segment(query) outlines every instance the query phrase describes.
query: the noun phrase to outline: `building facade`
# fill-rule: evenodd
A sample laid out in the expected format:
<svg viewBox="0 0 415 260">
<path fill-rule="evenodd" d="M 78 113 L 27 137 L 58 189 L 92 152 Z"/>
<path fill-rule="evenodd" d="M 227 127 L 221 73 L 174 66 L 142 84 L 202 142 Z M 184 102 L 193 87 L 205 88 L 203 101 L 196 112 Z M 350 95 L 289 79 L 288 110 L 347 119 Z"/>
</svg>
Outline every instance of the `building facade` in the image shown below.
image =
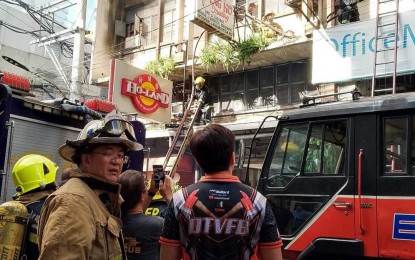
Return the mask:
<svg viewBox="0 0 415 260">
<path fill-rule="evenodd" d="M 254 158 L 252 174 L 257 174 L 256 168 L 261 169 L 260 160 L 266 151 L 273 123 L 265 124 L 267 128 L 253 148 L 251 144 L 253 134 L 266 116 L 276 116 L 286 109 L 297 109 L 301 103 L 301 92 L 305 91 L 310 94 L 319 94 L 348 91 L 357 87 L 363 95 L 370 95 L 371 75 L 360 76 L 351 74 L 339 80 L 325 80 L 324 75 L 330 74 L 336 79 L 336 73 L 341 72 L 347 64 L 337 70 L 336 63 L 328 65 L 330 51 L 323 48 L 319 52 L 315 49 L 317 36 L 349 29 L 358 24 L 365 28 L 376 18 L 377 0 L 350 1 L 296 0 L 238 0 L 232 2 L 208 0 L 165 0 L 123 1 L 107 0 L 98 2 L 97 23 L 94 57 L 105 49 L 108 54 L 103 55 L 94 63 L 102 65 L 92 66 L 92 82 L 100 82 L 104 87 L 109 75 L 109 63 L 112 58 L 121 59 L 144 70 L 147 62 L 165 57 L 174 57 L 175 69 L 168 77 L 174 82 L 173 115 L 181 113 L 191 92 L 192 82 L 196 76 L 204 76 L 213 98 L 214 110 L 212 121 L 228 126 L 237 136 L 238 166 L 237 172 L 243 172 L 246 165 L 246 154 L 252 149 Z M 263 47 L 246 58 L 233 63 L 223 62 L 223 58 L 219 57 L 209 63 L 203 60 L 209 50 L 209 46 L 219 46 L 223 48 L 240 46 L 258 36 L 265 42 Z M 155 124 L 148 126 L 147 135 L 148 143 L 152 151 L 149 158 L 160 158 L 167 151 L 174 131 Z M 398 78 L 398 89 L 410 91 L 415 88 L 413 70 L 409 69 Z M 400 0 L 399 12 L 404 13 L 415 9 L 415 3 L 410 0 Z M 340 50 L 348 44 L 352 48 L 351 59 L 355 56 L 353 41 L 358 41 L 350 35 L 350 39 L 338 43 Z M 406 29 L 407 44 L 415 44 L 412 30 Z M 391 83 L 391 76 L 377 83 L 388 87 Z M 215 17 L 209 21 L 203 14 L 217 13 Z M 331 37 L 324 36 L 322 41 L 334 42 Z M 345 94 L 341 98 L 351 98 L 351 95 Z M 219 56 L 226 52 L 216 51 Z M 359 42 L 363 44 L 363 37 Z"/>
</svg>

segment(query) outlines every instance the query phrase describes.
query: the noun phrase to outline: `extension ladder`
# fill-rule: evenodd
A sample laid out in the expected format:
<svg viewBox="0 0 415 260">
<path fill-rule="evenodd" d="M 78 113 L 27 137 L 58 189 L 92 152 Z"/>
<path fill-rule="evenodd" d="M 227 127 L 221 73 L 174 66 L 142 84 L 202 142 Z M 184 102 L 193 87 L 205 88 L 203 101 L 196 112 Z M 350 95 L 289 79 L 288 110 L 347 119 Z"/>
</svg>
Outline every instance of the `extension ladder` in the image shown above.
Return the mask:
<svg viewBox="0 0 415 260">
<path fill-rule="evenodd" d="M 376 16 L 376 25 L 374 45 L 374 61 L 372 81 L 372 89 L 371 93 L 372 97 L 377 93 L 382 92 L 387 92 L 395 94 L 396 90 L 396 81 L 397 59 L 398 26 L 399 10 L 399 0 L 378 0 Z M 379 88 L 376 83 L 376 80 L 380 78 L 386 80 L 387 77 L 391 75 L 391 70 L 393 73 L 392 84 L 392 88 L 386 88 L 386 83 L 384 88 Z M 385 48 L 386 43 L 393 45 L 393 48 Z"/>
<path fill-rule="evenodd" d="M 190 139 L 193 133 L 193 126 L 195 122 L 196 117 L 200 111 L 203 105 L 204 101 L 199 101 L 197 107 L 193 116 L 191 119 L 190 123 L 187 123 L 187 119 L 190 113 L 194 99 L 193 94 L 189 103 L 184 113 L 180 123 L 176 131 L 175 135 L 167 153 L 163 165 L 163 169 L 169 172 L 169 176 L 173 178 L 176 172 L 178 164 L 186 149 Z M 174 158 L 173 162 L 170 162 L 170 158 Z"/>
</svg>

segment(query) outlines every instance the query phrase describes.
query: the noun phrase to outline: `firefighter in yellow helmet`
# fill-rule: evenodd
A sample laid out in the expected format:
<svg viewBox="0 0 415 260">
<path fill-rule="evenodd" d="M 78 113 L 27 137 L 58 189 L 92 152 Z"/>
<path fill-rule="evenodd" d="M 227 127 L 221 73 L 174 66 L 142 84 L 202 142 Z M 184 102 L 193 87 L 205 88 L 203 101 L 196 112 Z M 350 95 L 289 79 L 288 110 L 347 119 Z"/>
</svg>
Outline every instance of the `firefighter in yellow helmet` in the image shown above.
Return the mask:
<svg viewBox="0 0 415 260">
<path fill-rule="evenodd" d="M 57 171 L 59 167 L 53 162 L 47 158 L 43 156 L 35 154 L 30 154 L 25 156 L 24 156 L 17 161 L 12 170 L 12 178 L 17 192 L 13 198 L 19 202 L 26 206 L 27 212 L 29 217 L 28 222 L 26 236 L 21 238 L 22 243 L 24 246 L 19 259 L 23 259 L 25 255 L 27 259 L 38 259 L 39 256 L 37 232 L 38 226 L 38 220 L 41 210 L 41 208 L 47 197 L 56 190 L 56 185 L 55 180 Z M 10 235 L 16 236 L 16 234 L 7 234 Z"/>
<path fill-rule="evenodd" d="M 72 172 L 68 181 L 55 192 L 48 197 L 44 204 L 39 222 L 39 237 L 40 259 L 126 259 L 121 229 L 122 225 L 120 217 L 120 204 L 122 200 L 120 193 L 120 186 L 118 179 L 124 163 L 128 161 L 129 152 L 141 150 L 143 146 L 137 142 L 132 124 L 124 119 L 118 111 L 112 111 L 102 120 L 94 120 L 88 123 L 81 132 L 76 140 L 69 140 L 59 148 L 59 155 L 66 160 L 75 163 L 78 167 L 77 172 Z"/>
<path fill-rule="evenodd" d="M 201 110 L 196 114 L 195 119 L 195 124 L 200 124 L 203 115 L 203 120 L 205 124 L 211 122 L 211 116 L 213 108 L 213 102 L 211 96 L 209 92 L 209 88 L 206 86 L 206 82 L 204 78 L 200 76 L 198 77 L 197 77 L 194 83 L 195 85 L 196 90 L 195 97 L 197 101 L 203 103 L 202 106 Z"/>
</svg>

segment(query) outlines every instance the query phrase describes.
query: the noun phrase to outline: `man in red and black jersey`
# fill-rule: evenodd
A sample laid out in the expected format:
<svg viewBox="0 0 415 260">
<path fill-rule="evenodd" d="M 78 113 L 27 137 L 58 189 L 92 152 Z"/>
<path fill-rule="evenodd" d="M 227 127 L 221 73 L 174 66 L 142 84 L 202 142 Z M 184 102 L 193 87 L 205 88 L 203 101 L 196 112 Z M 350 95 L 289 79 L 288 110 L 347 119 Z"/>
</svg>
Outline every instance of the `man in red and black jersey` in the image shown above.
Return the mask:
<svg viewBox="0 0 415 260">
<path fill-rule="evenodd" d="M 246 260 L 250 259 L 282 260 L 281 249 L 282 244 L 276 221 L 271 209 L 267 202 L 266 198 L 254 189 L 241 183 L 236 176 L 232 176 L 235 160 L 234 147 L 235 137 L 229 129 L 217 124 L 209 124 L 205 128 L 194 133 L 190 141 L 189 147 L 198 164 L 206 174 L 200 181 L 175 193 L 167 211 L 164 225 L 160 241 L 161 245 L 160 260 L 199 259 L 225 260 L 236 259 Z"/>
</svg>

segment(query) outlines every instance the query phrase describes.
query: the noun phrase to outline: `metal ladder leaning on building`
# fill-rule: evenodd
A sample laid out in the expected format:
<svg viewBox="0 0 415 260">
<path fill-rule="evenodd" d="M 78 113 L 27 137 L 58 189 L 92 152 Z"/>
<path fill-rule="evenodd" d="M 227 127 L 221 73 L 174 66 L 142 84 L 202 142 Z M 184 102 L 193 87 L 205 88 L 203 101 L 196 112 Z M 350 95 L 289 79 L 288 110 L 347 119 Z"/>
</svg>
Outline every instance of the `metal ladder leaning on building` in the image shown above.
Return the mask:
<svg viewBox="0 0 415 260">
<path fill-rule="evenodd" d="M 163 166 L 164 171 L 170 168 L 168 175 L 173 178 L 175 174 L 180 160 L 184 153 L 189 142 L 189 140 L 193 133 L 193 126 L 195 122 L 196 116 L 201 109 L 203 105 L 203 101 L 198 101 L 197 107 L 194 114 L 191 118 L 190 123 L 187 123 L 187 119 L 190 113 L 194 99 L 194 94 L 192 96 L 189 103 L 184 113 L 175 135 L 167 153 L 164 161 Z M 168 163 L 172 157 L 176 157 L 171 164 Z"/>
<path fill-rule="evenodd" d="M 377 2 L 376 23 L 374 53 L 374 60 L 371 97 L 375 96 L 376 93 L 383 92 L 390 92 L 395 95 L 396 89 L 397 52 L 398 28 L 399 16 L 399 0 L 378 0 Z M 393 76 L 392 81 L 392 88 L 379 88 L 376 83 L 376 79 L 389 77 L 390 73 L 390 69 L 392 65 Z M 386 42 L 393 43 L 393 48 L 385 48 Z"/>
</svg>

